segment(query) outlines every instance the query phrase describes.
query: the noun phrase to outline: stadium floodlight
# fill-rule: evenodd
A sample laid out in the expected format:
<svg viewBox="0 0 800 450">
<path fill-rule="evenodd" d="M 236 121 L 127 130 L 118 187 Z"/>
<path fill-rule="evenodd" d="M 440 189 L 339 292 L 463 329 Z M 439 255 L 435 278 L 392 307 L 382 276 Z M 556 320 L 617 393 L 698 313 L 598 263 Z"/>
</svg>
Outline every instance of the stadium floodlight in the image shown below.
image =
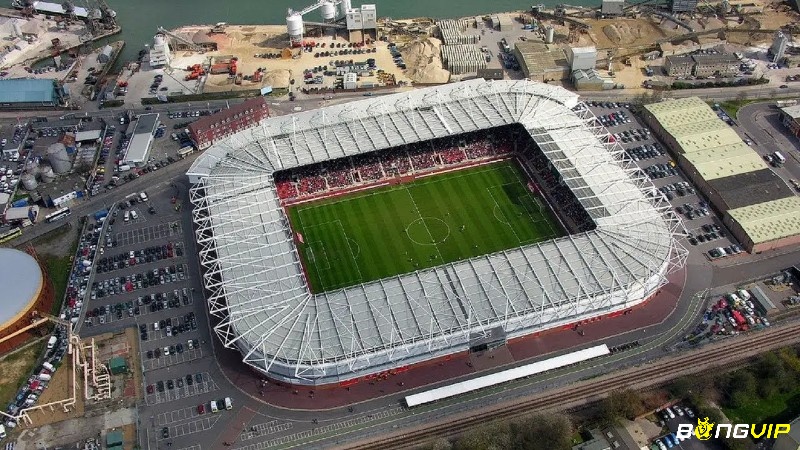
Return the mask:
<svg viewBox="0 0 800 450">
<path fill-rule="evenodd" d="M 274 379 L 297 384 L 319 385 L 340 382 L 409 365 L 491 343 L 629 309 L 651 298 L 667 281 L 667 275 L 685 263 L 686 251 L 675 239 L 683 227 L 661 195 L 623 155 L 618 144 L 604 144 L 609 136 L 575 94 L 562 88 L 529 81 L 495 81 L 473 80 L 372 98 L 264 120 L 257 127 L 242 131 L 214 144 L 197 159 L 188 172 L 200 260 L 211 313 L 221 319 L 214 329 L 226 347 L 239 349 L 245 362 Z M 277 192 L 273 173 L 335 159 L 512 124 L 521 124 L 595 224 L 592 230 L 314 295 L 304 279 L 303 266 L 286 213 Z"/>
</svg>

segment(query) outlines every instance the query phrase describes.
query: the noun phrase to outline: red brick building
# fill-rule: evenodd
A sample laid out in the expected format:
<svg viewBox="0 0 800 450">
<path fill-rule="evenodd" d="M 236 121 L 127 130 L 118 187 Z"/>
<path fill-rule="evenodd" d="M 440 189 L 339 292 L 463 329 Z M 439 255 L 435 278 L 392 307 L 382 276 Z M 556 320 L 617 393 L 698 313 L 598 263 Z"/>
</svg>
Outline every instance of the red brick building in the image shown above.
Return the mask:
<svg viewBox="0 0 800 450">
<path fill-rule="evenodd" d="M 207 148 L 217 141 L 237 132 L 254 126 L 260 121 L 269 116 L 269 110 L 264 97 L 256 97 L 212 115 L 202 117 L 188 126 L 191 139 L 200 150 Z"/>
</svg>

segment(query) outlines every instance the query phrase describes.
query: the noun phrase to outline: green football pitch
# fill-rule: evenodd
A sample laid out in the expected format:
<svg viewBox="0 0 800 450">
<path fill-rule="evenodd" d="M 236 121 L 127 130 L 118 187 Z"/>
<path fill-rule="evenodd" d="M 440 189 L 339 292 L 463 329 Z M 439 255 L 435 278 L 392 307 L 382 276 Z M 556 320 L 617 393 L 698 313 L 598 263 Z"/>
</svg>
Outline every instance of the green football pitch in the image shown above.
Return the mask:
<svg viewBox="0 0 800 450">
<path fill-rule="evenodd" d="M 313 293 L 319 293 L 427 268 L 558 237 L 565 234 L 545 203 L 528 189 L 526 179 L 515 162 L 506 161 L 469 169 L 418 179 L 409 183 L 384 187 L 340 197 L 289 207 L 288 212 L 294 232 L 303 235 L 299 250 Z"/>
</svg>

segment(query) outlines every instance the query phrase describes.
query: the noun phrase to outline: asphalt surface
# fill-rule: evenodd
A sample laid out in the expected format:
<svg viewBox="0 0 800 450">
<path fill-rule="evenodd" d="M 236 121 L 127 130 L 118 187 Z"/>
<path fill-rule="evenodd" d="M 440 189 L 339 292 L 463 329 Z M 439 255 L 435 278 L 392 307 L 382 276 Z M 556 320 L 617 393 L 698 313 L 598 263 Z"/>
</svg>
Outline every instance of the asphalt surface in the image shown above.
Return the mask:
<svg viewBox="0 0 800 450">
<path fill-rule="evenodd" d="M 560 386 L 620 367 L 644 363 L 672 351 L 671 345 L 696 324 L 697 313 L 703 306 L 703 298 L 694 294 L 709 288 L 767 276 L 797 262 L 800 251 L 740 257 L 711 264 L 700 250 L 691 247 L 685 271 L 673 275 L 662 293 L 676 297 L 676 306 L 661 322 L 603 338 L 609 347 L 638 340 L 641 346 L 603 360 L 577 366 L 413 410 L 402 408 L 401 401 L 406 393 L 381 392 L 381 386 L 374 386 L 376 398 L 348 404 L 347 391 L 340 388 L 346 406 L 325 410 L 283 408 L 269 405 L 271 392 L 286 389 L 270 384 L 259 388 L 254 382 L 261 378 L 238 361 L 239 354 L 214 345 L 205 302 L 198 296 L 202 291 L 188 199 L 188 181 L 183 174 L 196 156 L 185 159 L 73 207 L 73 219 L 108 206 L 129 194 L 146 189 L 158 212 L 154 217 L 140 210 L 141 220 L 113 228 L 121 244 L 107 251 L 106 255 L 144 248 L 151 245 L 182 241 L 185 256 L 171 260 L 169 264 L 184 264 L 190 277 L 180 282 L 120 295 L 113 299 L 89 302 L 89 306 L 133 300 L 143 293 L 187 288 L 193 294 L 190 305 L 97 323 L 83 329 L 82 334 L 86 336 L 143 324 L 147 325 L 148 340 L 140 343 L 143 352 L 195 339 L 200 341 L 200 350 L 160 359 L 143 357 L 144 387 L 171 380 L 176 384 L 175 388 L 146 395 L 139 412 L 141 420 L 140 441 L 142 448 L 202 449 L 221 448 L 226 441 L 234 448 L 325 448 L 406 427 L 419 425 L 433 419 L 457 412 L 468 411 L 509 398 Z M 740 124 L 759 146 L 771 141 L 765 137 L 775 133 L 768 107 L 759 120 L 759 108 L 753 113 L 743 107 L 739 117 Z M 169 318 L 178 318 L 193 311 L 198 319 L 198 329 L 171 338 L 162 330 L 154 332 L 152 323 Z M 199 414 L 197 408 L 202 403 L 207 410 L 209 402 L 227 396 L 232 398 L 234 407 L 231 411 Z M 608 322 L 587 325 L 585 343 L 571 335 L 563 335 L 576 342 L 571 351 L 597 343 L 592 340 Z M 319 103 L 315 100 L 274 105 L 276 113 L 289 113 L 294 107 L 311 108 Z M 162 235 L 151 231 L 155 227 L 178 222 L 182 233 Z M 36 225 L 23 236 L 25 240 L 56 227 L 58 223 Z M 176 379 L 201 373 L 200 385 L 177 387 Z M 163 265 L 159 262 L 122 270 L 112 275 L 127 275 Z M 170 201 L 176 190 L 184 209 L 176 214 Z M 169 438 L 160 437 L 164 427 L 168 428 Z M 114 118 L 117 111 L 100 112 Z M 743 118 L 752 114 L 756 117 L 751 123 Z M 657 180 L 656 185 L 680 180 Z M 101 274 L 94 277 L 101 280 L 113 274 Z M 197 109 L 198 105 L 186 105 L 185 110 Z M 307 395 L 308 389 L 296 395 Z M 787 163 L 787 171 L 795 170 Z M 172 104 L 170 110 L 180 110 Z"/>
</svg>

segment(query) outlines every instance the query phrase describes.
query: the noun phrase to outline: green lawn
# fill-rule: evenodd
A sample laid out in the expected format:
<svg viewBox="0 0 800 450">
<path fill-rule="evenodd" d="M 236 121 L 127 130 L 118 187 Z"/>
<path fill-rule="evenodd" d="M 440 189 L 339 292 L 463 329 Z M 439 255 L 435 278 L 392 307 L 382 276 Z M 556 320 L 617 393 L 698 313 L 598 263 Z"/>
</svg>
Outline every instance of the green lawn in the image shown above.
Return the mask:
<svg viewBox="0 0 800 450">
<path fill-rule="evenodd" d="M 779 393 L 764 399 L 757 399 L 750 403 L 739 408 L 722 408 L 725 415 L 735 423 L 787 423 L 800 414 L 800 388 L 787 393 Z"/>
<path fill-rule="evenodd" d="M 294 232 L 302 234 L 304 243 L 299 243 L 299 251 L 308 275 L 312 291 L 316 293 L 328 291 L 533 243 L 564 235 L 563 231 L 542 199 L 531 193 L 527 186 L 527 180 L 515 162 L 500 162 L 489 165 L 420 179 L 410 183 L 380 188 L 343 197 L 290 207 L 288 212 Z"/>
</svg>

